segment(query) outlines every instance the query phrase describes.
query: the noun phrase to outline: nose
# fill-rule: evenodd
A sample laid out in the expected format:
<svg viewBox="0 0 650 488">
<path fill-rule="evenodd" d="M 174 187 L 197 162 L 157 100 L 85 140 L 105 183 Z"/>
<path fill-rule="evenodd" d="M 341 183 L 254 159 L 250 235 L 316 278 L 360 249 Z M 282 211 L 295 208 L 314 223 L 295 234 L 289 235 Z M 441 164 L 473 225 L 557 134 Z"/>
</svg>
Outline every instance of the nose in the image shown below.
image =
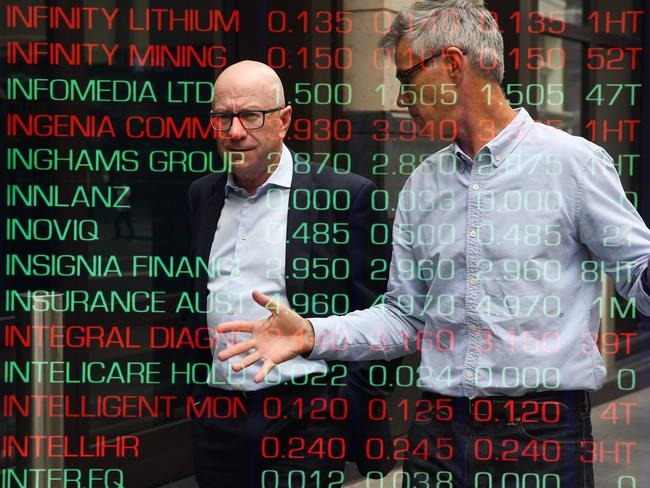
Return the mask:
<svg viewBox="0 0 650 488">
<path fill-rule="evenodd" d="M 397 96 L 396 105 L 401 108 L 407 108 L 413 105 L 412 95 L 408 90 L 404 90 L 402 85 L 401 85 Z"/>
<path fill-rule="evenodd" d="M 232 124 L 230 129 L 228 133 L 230 139 L 236 139 L 236 140 L 245 138 L 247 136 L 247 132 L 238 117 L 233 117 Z"/>
</svg>

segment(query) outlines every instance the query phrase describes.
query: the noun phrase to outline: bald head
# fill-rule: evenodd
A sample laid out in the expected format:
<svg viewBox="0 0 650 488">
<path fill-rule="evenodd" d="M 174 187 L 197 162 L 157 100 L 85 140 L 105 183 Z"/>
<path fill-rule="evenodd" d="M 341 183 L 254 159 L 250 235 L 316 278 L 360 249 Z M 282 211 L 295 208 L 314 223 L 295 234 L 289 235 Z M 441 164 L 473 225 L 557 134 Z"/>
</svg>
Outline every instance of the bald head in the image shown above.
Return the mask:
<svg viewBox="0 0 650 488">
<path fill-rule="evenodd" d="M 284 92 L 281 80 L 275 71 L 265 64 L 256 61 L 246 60 L 232 65 L 225 69 L 216 80 L 214 87 L 213 109 L 224 108 L 218 106 L 229 100 L 245 98 L 249 99 L 253 97 L 260 106 L 255 108 L 267 108 L 285 106 Z"/>
<path fill-rule="evenodd" d="M 220 113 L 230 126 L 225 129 L 217 129 L 217 146 L 219 153 L 229 164 L 237 182 L 252 194 L 265 182 L 276 168 L 283 150 L 283 141 L 290 126 L 292 110 L 290 106 L 285 106 L 285 99 L 281 80 L 272 68 L 262 63 L 254 61 L 243 61 L 226 68 L 215 81 L 212 108 L 213 112 Z"/>
</svg>

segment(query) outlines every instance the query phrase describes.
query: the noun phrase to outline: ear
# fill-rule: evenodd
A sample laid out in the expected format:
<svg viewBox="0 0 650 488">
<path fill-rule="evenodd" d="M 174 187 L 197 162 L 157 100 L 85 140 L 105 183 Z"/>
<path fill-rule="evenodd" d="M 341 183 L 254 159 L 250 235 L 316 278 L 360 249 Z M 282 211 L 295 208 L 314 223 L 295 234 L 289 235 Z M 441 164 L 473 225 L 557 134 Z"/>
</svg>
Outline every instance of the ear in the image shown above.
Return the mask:
<svg viewBox="0 0 650 488">
<path fill-rule="evenodd" d="M 459 49 L 455 47 L 445 48 L 444 58 L 445 58 L 449 66 L 450 71 L 450 75 L 455 76 L 459 76 L 462 72 L 463 67 L 462 66 L 463 54 Z"/>
<path fill-rule="evenodd" d="M 279 136 L 283 139 L 286 135 L 290 126 L 291 122 L 292 114 L 292 108 L 289 104 L 280 112 L 280 116 L 279 118 L 280 122 L 280 126 L 278 132 Z"/>
</svg>

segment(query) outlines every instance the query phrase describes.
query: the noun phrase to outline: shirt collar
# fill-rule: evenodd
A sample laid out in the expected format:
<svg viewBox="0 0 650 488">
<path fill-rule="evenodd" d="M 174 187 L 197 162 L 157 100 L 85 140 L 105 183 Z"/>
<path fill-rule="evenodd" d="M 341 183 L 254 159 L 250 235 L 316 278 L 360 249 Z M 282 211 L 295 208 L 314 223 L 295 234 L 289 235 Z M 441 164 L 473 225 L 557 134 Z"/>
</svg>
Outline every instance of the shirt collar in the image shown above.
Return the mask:
<svg viewBox="0 0 650 488">
<path fill-rule="evenodd" d="M 492 161 L 495 167 L 499 167 L 502 163 L 515 149 L 522 141 L 533 126 L 534 122 L 528 113 L 524 108 L 519 108 L 515 110 L 517 114 L 515 118 L 493 139 L 480 149 L 476 154 L 476 158 L 480 161 L 483 154 L 489 153 L 492 157 Z M 453 154 L 462 159 L 472 160 L 462 150 L 455 140 L 452 146 Z"/>
<path fill-rule="evenodd" d="M 285 188 L 290 188 L 293 174 L 293 159 L 290 150 L 283 144 L 280 159 L 274 171 L 263 185 L 256 191 L 256 197 L 266 192 L 270 186 Z M 232 173 L 233 172 L 229 172 L 227 177 L 226 186 L 226 197 L 232 191 L 240 194 L 247 195 L 247 192 L 237 184 Z"/>
</svg>

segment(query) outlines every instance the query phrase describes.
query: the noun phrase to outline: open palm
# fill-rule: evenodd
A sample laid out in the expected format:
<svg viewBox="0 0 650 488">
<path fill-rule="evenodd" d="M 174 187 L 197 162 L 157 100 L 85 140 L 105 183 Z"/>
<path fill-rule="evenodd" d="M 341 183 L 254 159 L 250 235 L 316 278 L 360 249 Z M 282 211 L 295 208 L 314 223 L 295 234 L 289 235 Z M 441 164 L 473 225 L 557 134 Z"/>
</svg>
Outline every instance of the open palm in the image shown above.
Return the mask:
<svg viewBox="0 0 650 488">
<path fill-rule="evenodd" d="M 258 291 L 254 291 L 252 295 L 256 302 L 270 311 L 271 315 L 264 320 L 250 321 L 235 321 L 222 324 L 217 327 L 218 332 L 244 332 L 251 333 L 251 339 L 228 348 L 218 354 L 218 358 L 223 361 L 252 349 L 256 350 L 234 365 L 232 370 L 239 371 L 261 359 L 265 359 L 263 366 L 253 380 L 258 383 L 277 365 L 312 349 L 314 344 L 314 332 L 310 323 L 287 307 L 276 303 L 269 297 Z"/>
</svg>

